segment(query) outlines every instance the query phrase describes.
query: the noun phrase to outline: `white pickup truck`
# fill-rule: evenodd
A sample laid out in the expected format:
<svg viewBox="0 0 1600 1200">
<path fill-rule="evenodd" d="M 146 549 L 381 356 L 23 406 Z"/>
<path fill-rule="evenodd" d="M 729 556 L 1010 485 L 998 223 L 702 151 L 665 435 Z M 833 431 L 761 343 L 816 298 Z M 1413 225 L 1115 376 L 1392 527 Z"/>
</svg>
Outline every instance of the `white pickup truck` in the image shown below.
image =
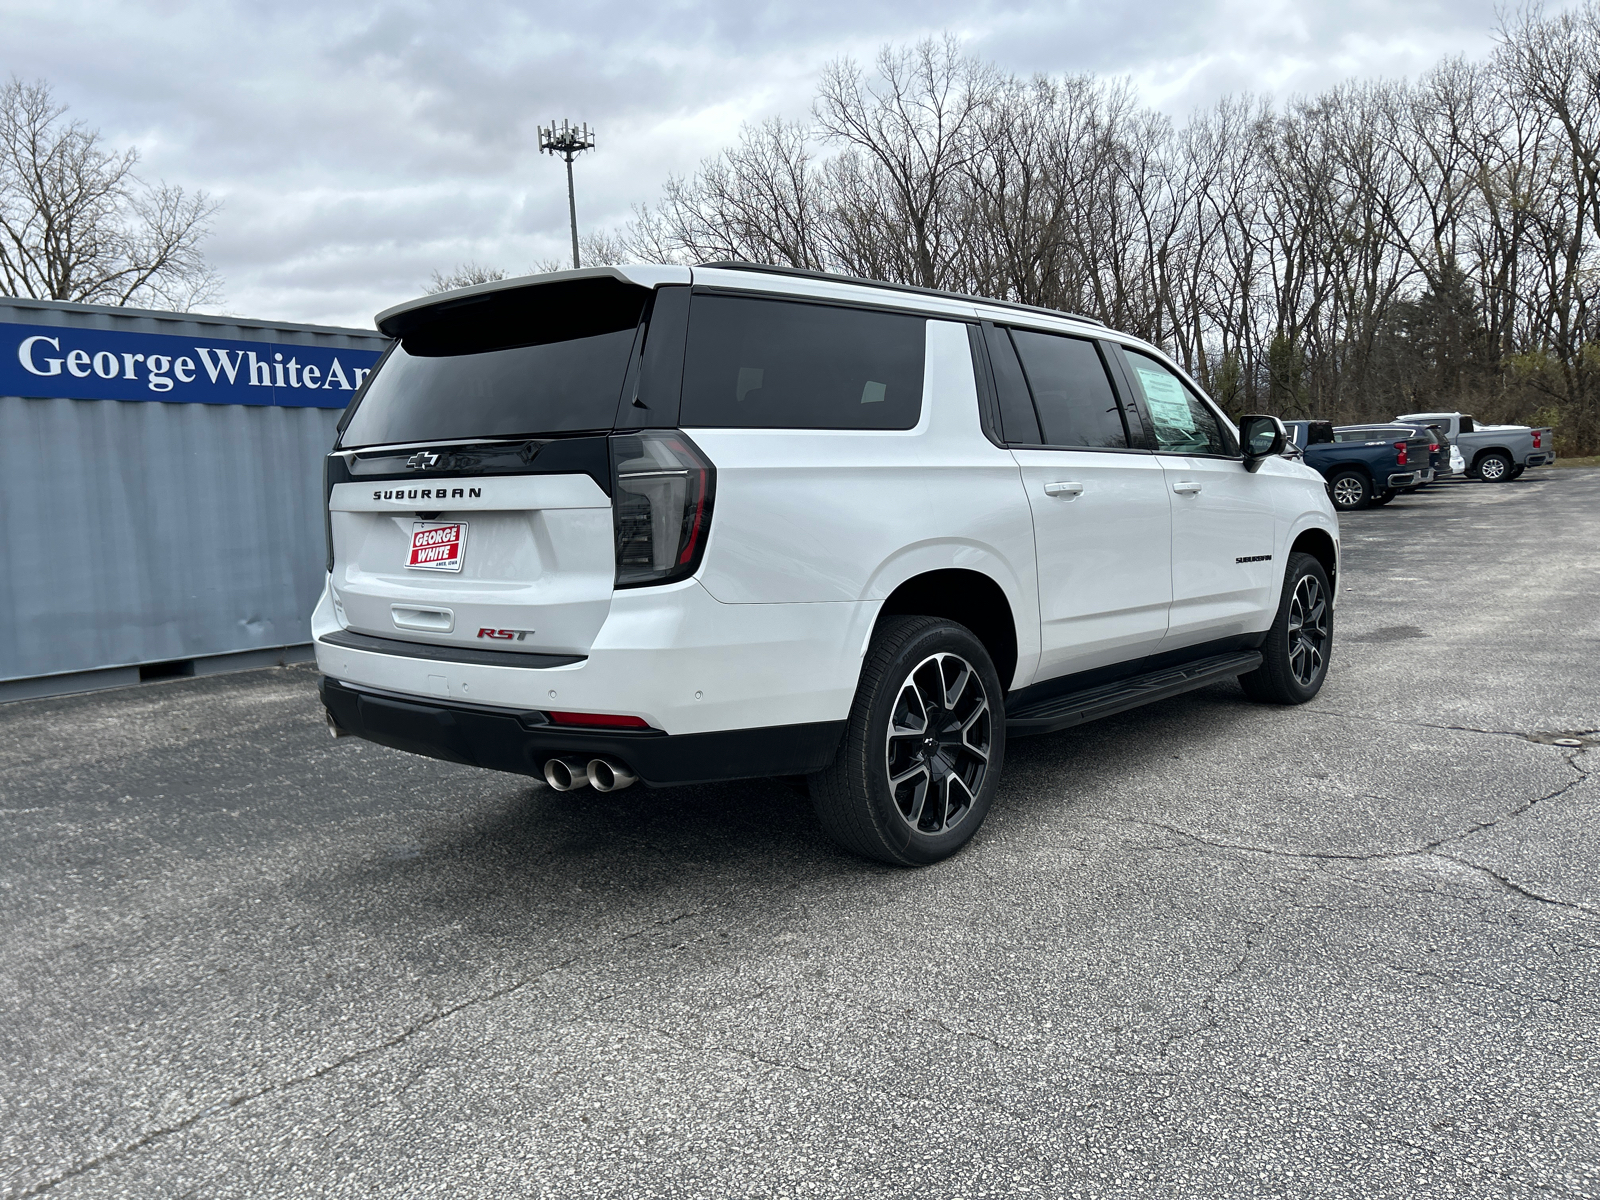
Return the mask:
<svg viewBox="0 0 1600 1200">
<path fill-rule="evenodd" d="M 1400 422 L 1439 425 L 1462 456 L 1467 477 L 1495 483 L 1513 480 L 1521 476 L 1526 468 L 1551 465 L 1555 460 L 1553 429 L 1514 425 L 1478 425 L 1470 414 L 1452 413 L 1405 413 L 1395 418 Z"/>
</svg>

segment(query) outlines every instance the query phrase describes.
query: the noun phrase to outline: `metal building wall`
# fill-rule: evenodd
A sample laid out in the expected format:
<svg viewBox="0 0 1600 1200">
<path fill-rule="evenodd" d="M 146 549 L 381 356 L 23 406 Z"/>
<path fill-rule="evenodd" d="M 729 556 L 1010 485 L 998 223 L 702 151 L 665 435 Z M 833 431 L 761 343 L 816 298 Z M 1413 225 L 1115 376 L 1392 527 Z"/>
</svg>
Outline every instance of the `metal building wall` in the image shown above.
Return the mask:
<svg viewBox="0 0 1600 1200">
<path fill-rule="evenodd" d="M 308 619 L 324 581 L 324 540 L 320 497 L 321 461 L 331 445 L 345 397 L 338 393 L 292 403 L 205 403 L 0 395 L 0 682 L 293 646 L 310 642 Z M 311 346 L 353 352 L 365 363 L 387 343 L 376 334 L 0 299 L 0 324 L 188 335 L 212 344 L 249 343 L 268 351 Z M 75 386 L 55 378 L 43 381 L 54 387 Z"/>
</svg>

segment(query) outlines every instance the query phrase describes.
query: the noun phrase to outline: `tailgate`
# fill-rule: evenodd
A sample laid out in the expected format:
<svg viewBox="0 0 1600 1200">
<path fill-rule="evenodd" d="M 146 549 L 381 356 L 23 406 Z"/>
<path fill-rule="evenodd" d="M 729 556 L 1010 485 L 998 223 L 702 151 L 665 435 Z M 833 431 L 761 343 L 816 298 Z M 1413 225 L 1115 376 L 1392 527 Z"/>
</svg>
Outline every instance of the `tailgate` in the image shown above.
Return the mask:
<svg viewBox="0 0 1600 1200">
<path fill-rule="evenodd" d="M 611 499 L 589 473 L 468 477 L 338 483 L 330 490 L 329 509 L 334 565 L 331 581 L 337 616 L 349 630 L 392 639 L 508 651 L 586 654 L 609 612 L 616 571 Z"/>
</svg>

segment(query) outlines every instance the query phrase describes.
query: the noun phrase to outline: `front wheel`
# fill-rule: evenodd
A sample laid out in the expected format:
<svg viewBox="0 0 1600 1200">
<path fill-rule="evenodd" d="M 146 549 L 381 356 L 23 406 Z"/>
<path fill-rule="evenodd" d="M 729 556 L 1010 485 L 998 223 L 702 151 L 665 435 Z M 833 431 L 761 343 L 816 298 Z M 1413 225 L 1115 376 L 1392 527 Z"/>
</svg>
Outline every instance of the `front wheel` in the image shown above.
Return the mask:
<svg viewBox="0 0 1600 1200">
<path fill-rule="evenodd" d="M 1247 695 L 1257 701 L 1287 705 L 1306 703 L 1318 693 L 1326 676 L 1332 645 L 1332 590 L 1322 564 L 1310 555 L 1296 551 L 1289 556 L 1279 608 L 1262 647 L 1263 666 L 1238 678 Z"/>
<path fill-rule="evenodd" d="M 878 861 L 905 866 L 932 864 L 954 854 L 974 835 L 986 815 L 998 783 L 1004 753 L 1005 719 L 1002 687 L 987 650 L 964 625 L 933 617 L 886 617 L 869 646 L 844 736 L 832 764 L 809 778 L 813 806 L 826 833 L 844 849 Z"/>
<path fill-rule="evenodd" d="M 1365 475 L 1357 471 L 1347 470 L 1338 473 L 1329 480 L 1327 486 L 1330 497 L 1336 509 L 1342 512 L 1367 508 L 1371 501 L 1371 488 Z"/>
<path fill-rule="evenodd" d="M 1477 463 L 1476 473 L 1480 479 L 1486 482 L 1497 483 L 1506 481 L 1512 469 L 1512 463 L 1506 456 L 1499 453 L 1492 452 L 1483 456 Z"/>
</svg>

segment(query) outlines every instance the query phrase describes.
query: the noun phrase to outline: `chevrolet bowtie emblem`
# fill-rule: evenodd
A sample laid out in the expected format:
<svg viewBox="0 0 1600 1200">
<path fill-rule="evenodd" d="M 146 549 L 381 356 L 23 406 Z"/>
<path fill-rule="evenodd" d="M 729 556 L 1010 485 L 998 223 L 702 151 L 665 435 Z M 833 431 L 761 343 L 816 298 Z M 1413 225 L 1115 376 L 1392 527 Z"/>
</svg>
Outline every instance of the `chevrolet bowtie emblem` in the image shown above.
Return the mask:
<svg viewBox="0 0 1600 1200">
<path fill-rule="evenodd" d="M 434 453 L 426 452 L 418 452 L 406 461 L 407 468 L 421 470 L 431 469 L 439 460 L 440 456 Z"/>
</svg>

